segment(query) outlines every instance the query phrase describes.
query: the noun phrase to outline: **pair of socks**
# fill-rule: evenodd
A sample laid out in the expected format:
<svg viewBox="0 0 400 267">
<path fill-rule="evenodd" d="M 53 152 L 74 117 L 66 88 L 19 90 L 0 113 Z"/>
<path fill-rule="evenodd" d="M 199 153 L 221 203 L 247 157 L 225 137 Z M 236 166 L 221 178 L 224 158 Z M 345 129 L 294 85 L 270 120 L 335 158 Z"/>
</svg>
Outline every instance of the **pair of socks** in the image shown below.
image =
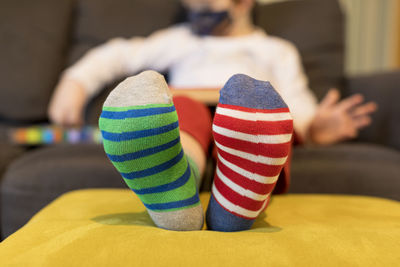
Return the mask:
<svg viewBox="0 0 400 267">
<path fill-rule="evenodd" d="M 201 230 L 204 221 L 203 212 L 200 202 L 195 180 L 200 179 L 195 162 L 186 156 L 180 142 L 178 117 L 167 85 L 162 75 L 152 71 L 145 71 L 138 75 L 126 79 L 113 90 L 105 101 L 99 121 L 105 152 L 127 184 L 141 199 L 154 223 L 159 227 L 171 230 Z M 268 82 L 259 81 L 245 75 L 239 74 L 232 76 L 220 92 L 220 97 L 213 123 L 213 133 L 218 152 L 218 159 L 211 197 L 206 215 L 208 229 L 219 231 L 239 231 L 249 229 L 259 214 L 266 208 L 280 172 L 288 157 L 293 128 L 292 120 L 287 106 L 279 95 Z"/>
</svg>

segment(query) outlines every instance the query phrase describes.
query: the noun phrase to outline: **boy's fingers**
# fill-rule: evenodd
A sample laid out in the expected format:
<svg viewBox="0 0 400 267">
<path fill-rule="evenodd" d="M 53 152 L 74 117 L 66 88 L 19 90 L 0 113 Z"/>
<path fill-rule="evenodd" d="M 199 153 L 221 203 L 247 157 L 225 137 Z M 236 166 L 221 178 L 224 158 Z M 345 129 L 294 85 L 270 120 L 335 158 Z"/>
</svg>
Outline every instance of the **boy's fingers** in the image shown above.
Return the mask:
<svg viewBox="0 0 400 267">
<path fill-rule="evenodd" d="M 356 117 L 360 116 L 367 115 L 377 110 L 377 106 L 375 102 L 369 102 L 367 103 L 362 105 L 355 108 L 354 109 L 351 113 L 351 116 Z"/>
<path fill-rule="evenodd" d="M 358 129 L 368 126 L 372 121 L 370 117 L 368 116 L 361 116 L 354 119 L 354 126 Z"/>
<path fill-rule="evenodd" d="M 61 113 L 56 110 L 51 110 L 49 113 L 49 117 L 51 122 L 55 124 L 61 124 L 59 123 L 63 120 L 62 119 Z"/>
<path fill-rule="evenodd" d="M 350 109 L 363 102 L 364 97 L 360 94 L 355 94 L 343 100 L 338 104 L 338 108 L 344 111 L 346 111 Z"/>
<path fill-rule="evenodd" d="M 80 113 L 75 110 L 76 111 L 70 112 L 69 112 L 65 119 L 64 123 L 63 124 L 71 127 L 76 126 L 77 126 L 81 125 L 82 121 L 82 119 L 80 115 Z"/>
<path fill-rule="evenodd" d="M 330 89 L 326 95 L 320 103 L 320 106 L 324 108 L 329 107 L 335 104 L 339 100 L 340 96 L 340 94 L 338 90 L 336 89 Z"/>
</svg>

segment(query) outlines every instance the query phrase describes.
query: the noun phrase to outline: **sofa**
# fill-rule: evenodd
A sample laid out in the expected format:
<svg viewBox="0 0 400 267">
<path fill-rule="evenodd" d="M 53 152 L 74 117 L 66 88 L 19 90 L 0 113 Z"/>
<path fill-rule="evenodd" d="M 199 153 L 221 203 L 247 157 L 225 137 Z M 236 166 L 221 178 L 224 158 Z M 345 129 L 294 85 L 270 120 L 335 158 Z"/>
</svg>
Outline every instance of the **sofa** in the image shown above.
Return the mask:
<svg viewBox="0 0 400 267">
<path fill-rule="evenodd" d="M 373 124 L 361 132 L 357 139 L 337 145 L 324 147 L 300 146 L 294 148 L 290 193 L 350 194 L 375 196 L 400 200 L 400 106 L 394 101 L 400 97 L 400 72 L 383 73 L 357 77 L 347 77 L 344 72 L 344 34 L 345 18 L 337 0 L 296 0 L 257 6 L 254 12 L 255 23 L 269 33 L 290 40 L 298 47 L 310 87 L 320 100 L 329 88 L 336 87 L 346 96 L 356 93 L 363 93 L 366 99 L 377 101 L 380 110 L 373 116 Z M 12 127 L 48 123 L 46 109 L 53 90 L 63 70 L 72 64 L 91 48 L 115 37 L 145 36 L 156 30 L 185 20 L 184 12 L 178 1 L 152 0 L 141 1 L 127 0 L 46 0 L 24 1 L 5 0 L 0 3 L 0 104 L 0 128 L 3 132 Z M 7 237 L 24 225 L 34 214 L 60 195 L 71 190 L 87 188 L 125 188 L 123 181 L 107 159 L 101 146 L 97 144 L 58 145 L 37 147 L 12 145 L 3 135 L 0 145 L 0 160 L 1 184 L 0 197 L 2 238 Z M 86 106 L 85 120 L 88 125 L 96 125 L 102 102 L 118 80 L 108 86 Z M 203 191 L 209 189 L 213 163 L 209 161 L 208 176 L 205 180 Z"/>
</svg>

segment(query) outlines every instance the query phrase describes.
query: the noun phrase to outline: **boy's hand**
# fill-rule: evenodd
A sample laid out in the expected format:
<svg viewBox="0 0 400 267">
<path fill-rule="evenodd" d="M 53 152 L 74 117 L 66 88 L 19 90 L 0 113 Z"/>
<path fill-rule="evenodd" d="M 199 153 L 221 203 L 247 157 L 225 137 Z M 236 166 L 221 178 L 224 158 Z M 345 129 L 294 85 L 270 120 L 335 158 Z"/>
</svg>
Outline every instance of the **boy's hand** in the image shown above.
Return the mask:
<svg viewBox="0 0 400 267">
<path fill-rule="evenodd" d="M 85 89 L 76 82 L 71 80 L 62 79 L 56 87 L 50 102 L 48 110 L 48 114 L 51 121 L 56 124 L 63 126 L 80 126 L 83 122 L 83 111 L 88 97 Z"/>
<path fill-rule="evenodd" d="M 334 89 L 329 91 L 318 107 L 316 115 L 309 129 L 309 135 L 310 141 L 317 144 L 326 145 L 332 144 L 337 142 L 356 137 L 358 134 L 359 130 L 365 127 L 371 123 L 370 113 L 374 112 L 377 108 L 376 103 L 372 102 L 363 104 L 363 96 L 359 94 L 356 94 L 345 99 L 339 102 L 340 94 L 338 90 Z"/>
</svg>

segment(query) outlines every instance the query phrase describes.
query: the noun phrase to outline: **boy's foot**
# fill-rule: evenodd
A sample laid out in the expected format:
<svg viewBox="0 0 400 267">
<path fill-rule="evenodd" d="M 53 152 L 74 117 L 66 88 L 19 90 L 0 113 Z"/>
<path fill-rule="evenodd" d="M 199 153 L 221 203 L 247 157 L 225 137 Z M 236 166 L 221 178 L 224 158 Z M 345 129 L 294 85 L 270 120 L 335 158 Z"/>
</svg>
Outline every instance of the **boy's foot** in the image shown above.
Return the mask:
<svg viewBox="0 0 400 267">
<path fill-rule="evenodd" d="M 220 97 L 213 123 L 213 132 L 218 152 L 218 160 L 215 178 L 212 189 L 212 194 L 206 216 L 208 228 L 212 230 L 223 231 L 237 231 L 249 229 L 257 217 L 267 206 L 272 192 L 282 168 L 286 161 L 291 145 L 293 126 L 292 119 L 287 106 L 280 96 L 268 82 L 259 81 L 243 74 L 233 75 L 220 92 Z"/>
<path fill-rule="evenodd" d="M 110 94 L 104 104 L 102 113 L 99 120 L 99 126 L 102 133 L 105 152 L 113 164 L 120 173 L 127 184 L 139 197 L 156 225 L 162 228 L 173 230 L 198 230 L 202 228 L 203 222 L 203 213 L 195 183 L 194 173 L 185 155 L 180 142 L 178 119 L 168 88 L 163 76 L 153 71 L 147 71 L 135 76 L 128 78 L 117 86 Z"/>
</svg>

